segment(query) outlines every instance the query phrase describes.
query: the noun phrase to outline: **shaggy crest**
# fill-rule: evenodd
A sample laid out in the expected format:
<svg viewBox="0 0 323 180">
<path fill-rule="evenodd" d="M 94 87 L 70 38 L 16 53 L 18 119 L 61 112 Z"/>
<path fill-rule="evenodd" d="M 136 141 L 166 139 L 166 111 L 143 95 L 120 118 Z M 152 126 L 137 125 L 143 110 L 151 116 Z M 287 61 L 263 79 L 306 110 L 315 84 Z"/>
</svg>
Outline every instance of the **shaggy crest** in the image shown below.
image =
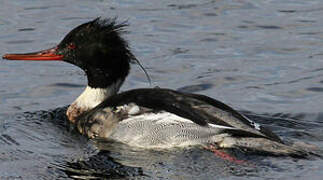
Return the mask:
<svg viewBox="0 0 323 180">
<path fill-rule="evenodd" d="M 117 23 L 116 18 L 108 19 L 97 18 L 93 20 L 78 26 L 68 33 L 60 43 L 58 47 L 62 53 L 66 56 L 66 61 L 76 65 L 83 69 L 87 74 L 91 84 L 94 88 L 99 83 L 103 80 L 92 75 L 91 71 L 97 74 L 103 71 L 107 79 L 116 80 L 113 76 L 124 77 L 128 74 L 128 70 L 118 73 L 112 71 L 118 71 L 119 68 L 123 67 L 123 70 L 130 63 L 139 65 L 144 72 L 150 84 L 151 82 L 150 78 L 145 69 L 131 52 L 127 42 L 121 35 L 127 31 L 123 30 L 128 26 L 127 22 Z M 80 52 L 74 54 L 72 50 L 78 51 Z M 119 66 L 111 67 L 111 65 L 118 65 Z M 112 82 L 107 82 L 108 86 Z M 105 62 L 109 60 L 109 63 Z M 100 82 L 94 82 L 99 80 Z"/>
</svg>

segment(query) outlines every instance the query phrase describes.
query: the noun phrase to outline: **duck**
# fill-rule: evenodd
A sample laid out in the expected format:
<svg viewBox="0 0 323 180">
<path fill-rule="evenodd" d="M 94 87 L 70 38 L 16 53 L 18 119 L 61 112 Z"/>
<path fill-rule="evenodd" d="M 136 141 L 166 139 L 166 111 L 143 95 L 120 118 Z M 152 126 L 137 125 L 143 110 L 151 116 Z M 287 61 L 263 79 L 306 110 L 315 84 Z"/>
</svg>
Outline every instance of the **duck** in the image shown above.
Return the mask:
<svg viewBox="0 0 323 180">
<path fill-rule="evenodd" d="M 128 43 L 122 35 L 128 25 L 127 21 L 118 23 L 116 18 L 104 18 L 100 17 L 78 26 L 69 32 L 57 46 L 45 50 L 29 53 L 2 55 L 5 60 L 62 61 L 75 65 L 83 70 L 87 77 L 87 86 L 78 98 L 68 107 L 66 114 L 70 123 L 74 125 L 80 133 L 92 139 L 107 139 L 120 142 L 131 146 L 148 149 L 168 149 L 180 147 L 188 148 L 197 146 L 212 147 L 211 149 L 239 149 L 248 152 L 255 152 L 263 154 L 303 157 L 309 155 L 306 151 L 286 144 L 281 138 L 268 129 L 258 124 L 229 106 L 213 98 L 201 94 L 187 93 L 165 88 L 142 88 L 119 92 L 120 88 L 128 75 L 132 64 L 139 64 L 146 72 L 130 49 Z"/>
</svg>

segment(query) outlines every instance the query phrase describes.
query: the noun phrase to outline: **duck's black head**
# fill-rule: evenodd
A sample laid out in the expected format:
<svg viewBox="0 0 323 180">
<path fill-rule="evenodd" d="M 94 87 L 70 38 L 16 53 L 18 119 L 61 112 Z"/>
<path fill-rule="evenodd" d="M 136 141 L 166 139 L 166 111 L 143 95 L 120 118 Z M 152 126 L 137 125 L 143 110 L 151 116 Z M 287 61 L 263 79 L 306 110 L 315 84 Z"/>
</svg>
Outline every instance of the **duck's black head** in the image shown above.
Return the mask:
<svg viewBox="0 0 323 180">
<path fill-rule="evenodd" d="M 130 69 L 130 62 L 136 59 L 129 49 L 126 41 L 121 37 L 124 27 L 128 25 L 124 23 L 119 24 L 113 19 L 102 19 L 98 18 L 94 20 L 80 25 L 67 34 L 59 44 L 59 45 L 53 48 L 37 52 L 24 54 L 8 54 L 3 56 L 4 59 L 17 60 L 61 60 L 75 65 L 84 70 L 88 78 L 88 85 L 93 88 L 105 88 L 119 80 L 123 81 L 128 74 Z"/>
</svg>

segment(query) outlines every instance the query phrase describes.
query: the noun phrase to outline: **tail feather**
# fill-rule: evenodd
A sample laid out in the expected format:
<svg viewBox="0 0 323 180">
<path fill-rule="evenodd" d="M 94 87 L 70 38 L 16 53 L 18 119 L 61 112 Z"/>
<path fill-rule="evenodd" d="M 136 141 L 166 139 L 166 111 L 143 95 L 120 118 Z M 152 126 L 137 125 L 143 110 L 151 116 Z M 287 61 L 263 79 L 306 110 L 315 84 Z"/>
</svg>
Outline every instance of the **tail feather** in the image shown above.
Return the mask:
<svg viewBox="0 0 323 180">
<path fill-rule="evenodd" d="M 225 148 L 237 148 L 250 150 L 258 153 L 275 155 L 278 156 L 290 156 L 295 157 L 304 158 L 311 154 L 313 154 L 312 153 L 305 150 L 304 149 L 286 145 L 279 142 L 277 142 L 267 139 L 263 138 L 249 137 L 235 138 L 237 137 L 225 137 L 219 144 L 220 147 Z"/>
</svg>

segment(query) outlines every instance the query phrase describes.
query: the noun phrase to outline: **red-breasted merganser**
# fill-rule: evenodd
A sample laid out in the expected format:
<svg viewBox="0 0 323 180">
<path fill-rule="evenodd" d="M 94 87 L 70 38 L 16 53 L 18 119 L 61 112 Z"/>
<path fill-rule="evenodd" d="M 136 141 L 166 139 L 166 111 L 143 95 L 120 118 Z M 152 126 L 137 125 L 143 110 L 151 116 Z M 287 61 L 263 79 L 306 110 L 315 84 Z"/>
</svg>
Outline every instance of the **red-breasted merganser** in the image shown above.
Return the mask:
<svg viewBox="0 0 323 180">
<path fill-rule="evenodd" d="M 70 122 L 75 124 L 80 133 L 84 134 L 91 138 L 107 138 L 134 146 L 145 148 L 166 148 L 199 145 L 206 146 L 211 145 L 218 148 L 238 148 L 278 155 L 288 155 L 303 156 L 307 154 L 305 151 L 286 145 L 278 136 L 247 118 L 230 107 L 219 101 L 203 95 L 179 92 L 169 89 L 157 88 L 135 89 L 117 94 L 119 90 L 129 72 L 131 62 L 138 62 L 130 50 L 127 43 L 120 35 L 127 24 L 123 23 L 118 24 L 114 19 L 98 19 L 82 24 L 71 31 L 66 36 L 56 47 L 38 52 L 22 54 L 7 54 L 2 57 L 9 60 L 37 60 L 41 61 L 52 60 L 64 61 L 76 65 L 85 71 L 88 81 L 88 85 L 84 91 L 68 108 L 67 115 Z"/>
</svg>

